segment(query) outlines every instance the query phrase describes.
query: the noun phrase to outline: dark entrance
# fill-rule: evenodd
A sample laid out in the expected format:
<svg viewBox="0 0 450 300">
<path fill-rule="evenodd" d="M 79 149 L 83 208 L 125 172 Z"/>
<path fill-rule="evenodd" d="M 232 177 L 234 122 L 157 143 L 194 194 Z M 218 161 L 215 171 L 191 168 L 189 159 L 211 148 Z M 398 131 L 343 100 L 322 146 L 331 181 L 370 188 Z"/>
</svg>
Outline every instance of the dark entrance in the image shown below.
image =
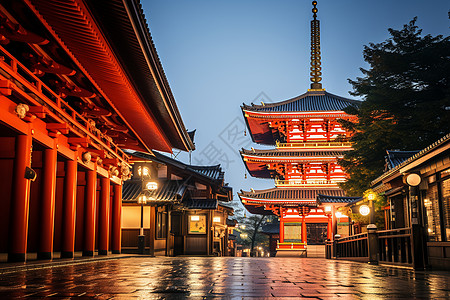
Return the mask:
<svg viewBox="0 0 450 300">
<path fill-rule="evenodd" d="M 307 244 L 312 245 L 321 245 L 325 244 L 327 236 L 327 223 L 307 223 Z"/>
</svg>

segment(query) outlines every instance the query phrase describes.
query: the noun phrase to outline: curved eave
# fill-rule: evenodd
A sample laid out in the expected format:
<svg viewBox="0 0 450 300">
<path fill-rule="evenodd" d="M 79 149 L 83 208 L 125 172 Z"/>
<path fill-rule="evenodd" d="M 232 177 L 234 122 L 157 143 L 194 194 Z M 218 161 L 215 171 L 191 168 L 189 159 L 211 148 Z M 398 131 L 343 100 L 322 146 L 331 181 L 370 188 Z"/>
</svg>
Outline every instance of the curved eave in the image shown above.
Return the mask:
<svg viewBox="0 0 450 300">
<path fill-rule="evenodd" d="M 260 205 L 261 206 L 243 204 L 245 208 L 246 208 L 249 213 L 259 215 L 276 215 L 270 210 L 266 210 L 265 207 Z"/>
<path fill-rule="evenodd" d="M 289 199 L 266 199 L 254 198 L 241 195 L 243 194 L 238 193 L 239 198 L 240 197 L 241 201 L 245 206 L 245 204 L 250 205 L 282 205 L 303 206 L 317 206 L 317 201 L 314 199 L 295 200 Z"/>
<path fill-rule="evenodd" d="M 295 157 L 297 156 L 289 157 L 263 157 L 259 156 L 247 155 L 243 154 L 244 161 L 254 162 L 267 163 L 291 163 L 320 162 L 333 162 L 337 161 L 338 158 L 342 158 L 344 156 L 328 156 L 306 157 Z"/>
<path fill-rule="evenodd" d="M 246 125 L 251 138 L 254 143 L 262 144 L 267 145 L 275 145 L 276 142 L 273 136 L 272 131 L 267 121 L 263 119 L 259 119 L 251 118 L 249 119 L 248 115 L 245 110 L 241 107 Z"/>
<path fill-rule="evenodd" d="M 348 114 L 343 111 L 306 111 L 298 112 L 300 111 L 292 112 L 259 112 L 245 109 L 248 106 L 241 106 L 246 124 L 253 142 L 266 145 L 275 145 L 278 138 L 275 138 L 272 129 L 269 125 L 269 122 L 279 119 L 293 119 L 324 118 L 347 119 L 355 119 L 356 117 Z"/>
<path fill-rule="evenodd" d="M 170 152 L 174 146 L 166 134 L 163 127 L 149 108 L 146 102 L 142 97 L 120 62 L 117 55 L 104 35 L 90 11 L 82 0 L 51 0 L 45 1 L 29 0 L 31 8 L 53 36 L 82 71 L 92 82 L 101 93 L 115 112 L 123 119 L 147 150 L 155 149 L 163 151 Z"/>
<path fill-rule="evenodd" d="M 293 98 L 287 100 L 261 105 L 242 105 L 243 109 L 256 112 L 268 112 L 278 110 L 277 112 L 286 112 L 286 113 L 302 111 L 312 111 L 316 112 L 321 111 L 341 111 L 347 107 L 352 106 L 359 106 L 362 101 L 350 99 L 335 95 L 324 90 L 322 91 L 310 91 Z"/>
<path fill-rule="evenodd" d="M 132 79 L 134 84 L 149 107 L 151 111 L 155 112 L 155 116 L 167 133 L 168 138 L 175 148 L 186 151 L 195 149 L 193 142 L 186 130 L 155 47 L 140 3 L 136 0 L 95 0 L 87 3 L 104 28 L 109 42 L 113 46 L 127 73 Z"/>
<path fill-rule="evenodd" d="M 263 112 L 259 111 L 243 110 L 246 117 L 271 120 L 275 119 L 292 118 L 296 118 L 300 119 L 305 118 L 330 117 L 337 118 L 355 118 L 355 116 L 350 115 L 342 111 L 303 111 L 281 112 Z"/>
</svg>

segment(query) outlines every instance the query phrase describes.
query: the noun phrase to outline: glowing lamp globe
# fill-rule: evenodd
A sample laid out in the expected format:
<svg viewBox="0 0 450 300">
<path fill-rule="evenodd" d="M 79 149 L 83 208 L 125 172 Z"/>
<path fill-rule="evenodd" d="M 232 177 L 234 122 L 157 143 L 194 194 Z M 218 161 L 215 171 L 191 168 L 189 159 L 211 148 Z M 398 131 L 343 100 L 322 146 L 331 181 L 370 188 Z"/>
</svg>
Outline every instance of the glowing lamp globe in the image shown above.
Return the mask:
<svg viewBox="0 0 450 300">
<path fill-rule="evenodd" d="M 359 209 L 360 214 L 364 216 L 365 216 L 369 215 L 370 211 L 370 210 L 369 206 L 365 205 L 361 205 Z"/>
</svg>

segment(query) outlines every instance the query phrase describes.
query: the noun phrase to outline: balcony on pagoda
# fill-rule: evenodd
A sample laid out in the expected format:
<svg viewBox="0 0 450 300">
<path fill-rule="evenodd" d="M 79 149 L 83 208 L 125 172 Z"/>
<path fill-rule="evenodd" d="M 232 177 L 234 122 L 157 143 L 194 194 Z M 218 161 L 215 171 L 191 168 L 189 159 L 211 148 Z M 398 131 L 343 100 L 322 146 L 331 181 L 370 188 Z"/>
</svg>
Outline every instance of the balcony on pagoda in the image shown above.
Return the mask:
<svg viewBox="0 0 450 300">
<path fill-rule="evenodd" d="M 315 144 L 320 143 L 319 147 L 329 148 L 338 147 L 350 148 L 348 141 L 352 134 L 342 126 L 341 120 L 350 121 L 355 121 L 356 117 L 348 114 L 344 111 L 348 106 L 359 107 L 360 101 L 348 99 L 334 95 L 323 90 L 309 90 L 308 92 L 297 97 L 277 103 L 257 105 L 244 105 L 241 107 L 253 142 L 261 144 L 272 145 L 278 144 L 283 147 L 294 148 L 313 148 Z"/>
<path fill-rule="evenodd" d="M 277 149 L 271 150 L 249 150 L 241 149 L 241 155 L 243 160 L 250 175 L 254 177 L 263 178 L 271 178 L 276 179 L 276 186 L 290 186 L 294 187 L 305 186 L 322 186 L 326 185 L 333 186 L 337 186 L 337 183 L 345 181 L 346 175 L 338 163 L 338 159 L 343 157 L 344 151 L 303 151 L 281 150 Z"/>
</svg>

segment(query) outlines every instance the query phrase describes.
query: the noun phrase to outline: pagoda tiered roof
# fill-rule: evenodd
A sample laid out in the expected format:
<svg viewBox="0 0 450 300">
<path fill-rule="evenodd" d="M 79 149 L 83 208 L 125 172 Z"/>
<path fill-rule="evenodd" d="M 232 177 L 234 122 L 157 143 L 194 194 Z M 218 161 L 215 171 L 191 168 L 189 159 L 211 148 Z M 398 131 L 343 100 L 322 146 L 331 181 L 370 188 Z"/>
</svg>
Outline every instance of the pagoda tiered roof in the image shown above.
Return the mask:
<svg viewBox="0 0 450 300">
<path fill-rule="evenodd" d="M 360 105 L 361 101 L 349 99 L 329 93 L 324 90 L 311 90 L 301 95 L 291 99 L 275 103 L 263 103 L 260 105 L 253 104 L 249 105 L 243 104 L 241 108 L 253 142 L 268 145 L 275 145 L 278 140 L 283 142 L 283 136 L 275 129 L 271 127 L 270 122 L 284 120 L 295 120 L 298 122 L 321 118 L 330 120 L 343 119 L 355 118 L 344 112 L 344 109 L 351 106 L 356 107 Z"/>
<path fill-rule="evenodd" d="M 269 169 L 267 164 L 274 163 L 283 163 L 281 164 L 290 163 L 337 163 L 337 159 L 343 157 L 344 151 L 323 151 L 319 150 L 315 151 L 294 151 L 289 149 L 281 150 L 277 149 L 267 150 L 254 150 L 256 149 L 248 150 L 242 149 L 240 152 L 243 160 L 248 171 L 251 176 L 261 178 L 273 178 L 275 175 L 274 171 Z"/>
<path fill-rule="evenodd" d="M 312 158 L 316 160 L 318 159 L 320 160 L 324 158 L 331 158 L 342 157 L 345 151 L 324 151 L 320 150 L 314 151 L 298 151 L 289 149 L 285 150 L 274 149 L 266 150 L 258 150 L 254 149 L 250 150 L 242 149 L 240 152 L 242 156 L 246 157 L 263 158 L 272 158 L 276 161 L 297 160 L 303 160 L 303 158 Z M 267 161 L 266 159 L 263 160 Z"/>
<path fill-rule="evenodd" d="M 309 206 L 318 206 L 317 197 L 319 194 L 323 195 L 327 195 L 335 197 L 345 197 L 344 191 L 338 188 L 300 188 L 296 189 L 282 188 L 270 188 L 272 189 L 260 190 L 253 190 L 249 192 L 240 190 L 242 191 L 238 195 L 243 203 L 246 204 L 276 205 Z"/>
<path fill-rule="evenodd" d="M 316 91 L 312 90 L 296 97 L 281 102 L 258 105 L 253 104 L 249 105 L 243 104 L 242 109 L 244 111 L 271 113 L 279 113 L 288 112 L 295 113 L 314 112 L 321 111 L 319 112 L 334 111 L 341 111 L 350 106 L 354 106 L 356 107 L 360 105 L 361 101 L 349 99 L 332 94 L 323 90 Z"/>
</svg>

